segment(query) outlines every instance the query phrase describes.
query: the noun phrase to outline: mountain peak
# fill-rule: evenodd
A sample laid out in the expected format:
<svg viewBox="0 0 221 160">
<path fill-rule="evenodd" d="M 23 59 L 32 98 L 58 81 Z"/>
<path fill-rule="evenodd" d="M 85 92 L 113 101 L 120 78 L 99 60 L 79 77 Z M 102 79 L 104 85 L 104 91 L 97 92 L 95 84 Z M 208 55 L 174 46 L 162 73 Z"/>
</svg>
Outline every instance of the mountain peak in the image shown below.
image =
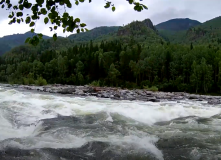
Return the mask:
<svg viewBox="0 0 221 160">
<path fill-rule="evenodd" d="M 120 27 L 117 34 L 118 36 L 131 35 L 142 35 L 148 32 L 152 32 L 155 31 L 155 26 L 154 28 L 152 21 L 150 19 L 146 19 L 142 21 L 134 21 L 127 25 L 123 27 Z"/>
<path fill-rule="evenodd" d="M 202 24 L 198 21 L 187 18 L 175 18 L 177 19 L 172 19 L 165 22 L 159 23 L 161 24 L 156 25 L 156 28 L 159 30 L 163 30 L 178 31 L 187 30 L 191 27 L 193 27 L 197 25 L 198 25 Z"/>
</svg>

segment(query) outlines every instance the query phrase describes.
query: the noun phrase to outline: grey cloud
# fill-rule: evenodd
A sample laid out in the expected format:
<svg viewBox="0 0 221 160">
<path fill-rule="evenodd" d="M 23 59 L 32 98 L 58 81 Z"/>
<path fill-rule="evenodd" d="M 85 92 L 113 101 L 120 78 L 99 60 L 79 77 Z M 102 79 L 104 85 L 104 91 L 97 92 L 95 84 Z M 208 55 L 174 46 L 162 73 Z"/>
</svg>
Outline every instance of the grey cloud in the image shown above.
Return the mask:
<svg viewBox="0 0 221 160">
<path fill-rule="evenodd" d="M 156 24 L 166 21 L 170 19 L 181 18 L 190 18 L 191 16 L 191 15 L 195 14 L 195 12 L 191 10 L 188 9 L 184 10 L 178 10 L 174 8 L 168 8 L 168 9 L 162 12 L 154 14 L 154 15 L 149 18 L 154 22 L 152 23 Z"/>
<path fill-rule="evenodd" d="M 220 11 L 221 1 L 219 0 L 146 0 L 141 2 L 147 5 L 149 9 L 139 13 L 133 10 L 133 6 L 128 4 L 127 0 L 110 0 L 116 5 L 116 11 L 112 13 L 111 9 L 104 9 L 105 1 L 103 0 L 97 1 L 93 0 L 92 3 L 84 2 L 86 3 L 81 3 L 77 6 L 73 5 L 73 9 L 68 9 L 68 12 L 75 18 L 77 17 L 81 19 L 81 21 L 87 24 L 87 28 L 90 29 L 100 26 L 113 26 L 127 24 L 135 20 L 143 20 L 149 17 L 153 22 L 155 24 L 174 18 L 189 18 L 197 20 L 203 22 L 207 20 L 211 19 L 217 16 L 221 15 L 221 9 Z M 54 34 L 49 31 L 49 25 L 44 24 L 43 20 L 37 22 L 36 28 L 37 32 L 42 32 L 45 34 L 50 35 Z M 0 24 L 7 19 L 8 12 L 4 10 L 0 9 Z M 13 32 L 17 32 L 21 26 L 17 25 L 14 25 L 15 30 L 10 31 Z M 62 34 L 62 29 L 58 30 L 58 34 L 64 36 L 68 33 Z M 59 10 L 63 13 L 63 7 Z M 27 31 L 31 29 L 27 25 Z M 22 32 L 25 28 L 21 28 Z M 18 1 L 14 0 L 12 1 Z"/>
</svg>

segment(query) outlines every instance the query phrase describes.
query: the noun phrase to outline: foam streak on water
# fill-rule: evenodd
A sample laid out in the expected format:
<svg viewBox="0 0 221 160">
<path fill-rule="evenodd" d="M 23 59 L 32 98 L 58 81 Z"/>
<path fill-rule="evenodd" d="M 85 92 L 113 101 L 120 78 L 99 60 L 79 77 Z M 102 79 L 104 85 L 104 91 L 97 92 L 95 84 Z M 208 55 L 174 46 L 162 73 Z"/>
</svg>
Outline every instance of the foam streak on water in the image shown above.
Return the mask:
<svg viewBox="0 0 221 160">
<path fill-rule="evenodd" d="M 45 94 L 25 92 L 18 91 L 14 89 L 7 89 L 0 86 L 0 149 L 11 147 L 23 149 L 50 148 L 79 148 L 89 142 L 104 142 L 114 146 L 118 146 L 127 150 L 134 150 L 151 153 L 156 159 L 166 159 L 161 147 L 165 142 L 160 142 L 166 138 L 176 138 L 177 135 L 190 138 L 189 134 L 197 134 L 202 138 L 206 139 L 202 130 L 207 130 L 210 135 L 216 137 L 221 130 L 219 126 L 218 119 L 213 119 L 207 123 L 199 123 L 197 118 L 209 118 L 215 115 L 219 115 L 221 111 L 220 105 L 214 106 L 209 105 L 205 102 L 187 101 L 178 102 L 160 102 L 122 101 L 116 101 L 108 99 L 100 99 L 93 97 L 88 97 L 82 98 Z M 194 152 L 199 157 L 201 152 L 194 148 L 188 156 L 192 156 Z M 78 117 L 76 120 L 66 118 L 61 120 L 57 120 L 62 116 L 69 117 Z M 190 117 L 183 120 L 178 120 L 183 117 Z M 164 124 L 157 125 L 159 122 Z M 185 130 L 189 130 L 186 134 Z M 55 119 L 52 121 L 49 119 Z"/>
</svg>

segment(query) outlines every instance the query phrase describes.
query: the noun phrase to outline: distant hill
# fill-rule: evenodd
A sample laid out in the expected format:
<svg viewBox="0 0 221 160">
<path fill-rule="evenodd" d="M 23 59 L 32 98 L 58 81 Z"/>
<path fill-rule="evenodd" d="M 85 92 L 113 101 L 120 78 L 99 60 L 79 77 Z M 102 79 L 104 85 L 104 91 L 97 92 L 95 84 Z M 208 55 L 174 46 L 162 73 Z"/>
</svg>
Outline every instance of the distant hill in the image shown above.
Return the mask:
<svg viewBox="0 0 221 160">
<path fill-rule="evenodd" d="M 192 27 L 197 26 L 201 24 L 199 21 L 188 19 L 190 18 L 180 18 L 178 19 L 172 19 L 165 22 L 163 22 L 155 26 L 160 36 L 166 40 L 167 41 L 178 43 L 182 43 L 183 39 L 185 39 L 186 31 Z"/>
<path fill-rule="evenodd" d="M 130 41 L 131 39 L 131 38 L 136 41 L 142 43 L 153 43 L 162 41 L 162 38 L 158 35 L 154 26 L 150 19 L 146 19 L 143 21 L 134 21 L 127 25 L 119 28 L 118 33 L 117 31 L 117 36 L 126 42 Z"/>
<path fill-rule="evenodd" d="M 221 16 L 214 18 L 203 23 L 202 23 L 201 27 L 206 28 L 210 28 L 212 27 L 217 28 L 215 27 L 220 28 L 221 26 Z"/>
<path fill-rule="evenodd" d="M 122 40 L 126 43 L 130 41 L 131 37 L 135 38 L 132 40 L 135 40 L 142 43 L 146 41 L 151 42 L 151 41 L 160 40 L 161 38 L 156 34 L 156 30 L 153 24 L 150 19 L 146 19 L 143 21 L 134 21 L 124 26 L 113 26 L 109 27 L 107 26 L 97 27 L 86 32 L 81 33 L 77 34 L 73 34 L 68 37 L 68 39 L 72 40 L 76 44 L 87 42 L 91 40 L 92 40 L 96 43 L 98 43 L 102 41 L 117 40 Z"/>
<path fill-rule="evenodd" d="M 221 17 L 217 17 L 215 18 L 205 22 L 200 25 L 190 28 L 186 33 L 186 41 L 190 41 L 194 43 L 216 43 L 221 44 Z"/>
<path fill-rule="evenodd" d="M 153 24 L 150 19 L 147 19 L 143 21 L 134 21 L 127 25 L 123 27 L 120 27 L 117 34 L 118 36 L 127 35 L 132 36 L 132 35 L 134 36 L 148 34 L 155 31 L 155 29 L 153 25 Z"/>
<path fill-rule="evenodd" d="M 5 36 L 0 38 L 0 55 L 1 55 L 8 51 L 14 47 L 21 45 L 22 45 L 26 42 L 25 41 L 28 37 L 32 37 L 33 35 L 33 33 L 29 32 L 27 32 L 23 34 L 16 34 Z M 45 36 L 43 36 L 44 39 L 48 39 L 51 37 Z"/>
<path fill-rule="evenodd" d="M 198 22 L 198 21 L 187 19 L 177 19 L 169 20 L 169 21 L 158 24 L 156 27 L 158 30 L 159 35 L 166 40 L 171 42 L 174 43 L 180 43 L 187 44 L 191 43 L 200 44 L 221 44 L 221 17 L 217 17 L 215 18 L 207 21 L 203 23 Z M 192 27 L 187 27 L 190 26 Z"/>
<path fill-rule="evenodd" d="M 156 25 L 156 28 L 159 30 L 164 30 L 175 31 L 179 31 L 188 30 L 189 28 L 202 24 L 198 21 L 189 19 L 190 18 L 186 18 L 184 19 L 172 19 L 165 22 L 159 23 L 161 24 Z"/>
<path fill-rule="evenodd" d="M 58 51 L 72 50 L 71 46 L 72 47 L 79 44 L 88 44 L 89 40 L 93 40 L 93 44 L 98 46 L 104 41 L 108 42 L 113 41 L 119 41 L 126 45 L 126 44 L 133 45 L 138 43 L 143 45 L 142 46 L 148 45 L 147 46 L 152 43 L 157 44 L 161 43 L 163 40 L 157 33 L 155 28 L 152 23 L 150 19 L 147 19 L 143 21 L 135 21 L 121 27 L 118 26 L 114 27 L 98 27 L 91 30 L 87 32 L 76 34 L 71 35 L 67 38 L 59 37 L 56 42 L 52 39 L 49 39 L 43 40 L 40 42 L 38 46 L 34 47 L 28 44 L 15 47 L 8 52 L 3 57 L 7 56 L 18 55 L 22 52 L 27 55 L 31 53 L 42 53 L 45 51 L 49 51 L 53 50 Z M 15 36 L 12 36 L 10 40 Z M 6 48 L 7 46 L 4 48 L 8 49 L 10 48 Z"/>
<path fill-rule="evenodd" d="M 119 26 L 109 26 L 111 27 L 105 26 L 100 26 L 102 27 L 97 27 L 88 31 L 89 32 L 84 32 L 77 34 L 73 34 L 67 37 L 70 39 L 78 42 L 84 42 L 97 39 L 99 37 L 103 36 L 108 35 L 117 31 L 118 31 Z"/>
</svg>

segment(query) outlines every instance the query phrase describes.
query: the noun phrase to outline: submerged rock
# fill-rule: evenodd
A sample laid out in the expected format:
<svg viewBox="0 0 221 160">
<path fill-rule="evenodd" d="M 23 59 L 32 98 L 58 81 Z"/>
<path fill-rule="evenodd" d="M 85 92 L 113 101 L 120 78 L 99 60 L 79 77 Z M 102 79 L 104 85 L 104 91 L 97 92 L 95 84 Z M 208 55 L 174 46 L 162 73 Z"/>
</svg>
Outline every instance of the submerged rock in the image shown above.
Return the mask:
<svg viewBox="0 0 221 160">
<path fill-rule="evenodd" d="M 64 89 L 60 89 L 57 93 L 66 94 L 72 94 L 77 90 L 74 88 L 62 88 Z"/>
</svg>

